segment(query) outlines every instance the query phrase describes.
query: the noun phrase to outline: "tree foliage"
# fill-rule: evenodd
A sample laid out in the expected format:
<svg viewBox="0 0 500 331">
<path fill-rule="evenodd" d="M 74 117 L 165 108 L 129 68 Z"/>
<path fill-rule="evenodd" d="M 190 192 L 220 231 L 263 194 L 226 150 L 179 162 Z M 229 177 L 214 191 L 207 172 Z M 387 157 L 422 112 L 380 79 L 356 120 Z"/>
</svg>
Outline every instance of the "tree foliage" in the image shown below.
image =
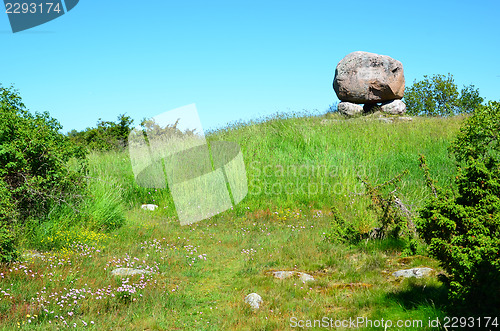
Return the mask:
<svg viewBox="0 0 500 331">
<path fill-rule="evenodd" d="M 438 259 L 449 276 L 450 297 L 455 303 L 474 308 L 481 312 L 500 306 L 500 146 L 498 138 L 500 126 L 500 103 L 491 101 L 488 105 L 479 107 L 461 128 L 459 133 L 450 150 L 457 160 L 458 173 L 455 179 L 457 190 L 453 192 L 439 188 L 431 178 L 424 158 L 421 156 L 421 163 L 426 175 L 427 184 L 433 189 L 432 197 L 421 212 L 421 221 L 419 225 L 419 232 L 429 245 L 430 254 Z"/>
<path fill-rule="evenodd" d="M 98 120 L 96 128 L 88 128 L 82 131 L 73 130 L 68 133 L 68 137 L 76 144 L 90 150 L 98 150 L 102 151 L 111 150 L 122 149 L 127 146 L 128 136 L 132 129 L 133 119 L 125 114 L 119 114 L 116 122 Z"/>
<path fill-rule="evenodd" d="M 431 77 L 425 75 L 423 80 L 414 82 L 412 86 L 408 87 L 405 92 L 404 101 L 406 104 L 408 114 L 413 115 L 444 116 L 448 116 L 461 113 L 471 113 L 483 103 L 484 99 L 479 95 L 479 91 L 474 85 L 464 86 L 459 94 L 458 88 L 451 74 L 443 75 L 438 74 Z"/>
<path fill-rule="evenodd" d="M 1 242 L 4 234 L 10 231 L 14 225 L 21 226 L 29 219 L 44 218 L 54 206 L 68 203 L 82 187 L 82 173 L 76 170 L 71 170 L 67 163 L 71 158 L 82 159 L 84 155 L 81 149 L 75 148 L 65 136 L 59 132 L 62 128 L 60 124 L 47 113 L 38 113 L 32 114 L 27 110 L 15 88 L 5 88 L 0 85 L 0 217 L 1 227 L 5 230 L 0 230 L 0 250 L 3 250 Z"/>
<path fill-rule="evenodd" d="M 459 103 L 459 111 L 462 113 L 466 113 L 470 114 L 484 102 L 484 98 L 480 97 L 479 91 L 473 84 L 463 87 L 460 94 Z"/>
</svg>

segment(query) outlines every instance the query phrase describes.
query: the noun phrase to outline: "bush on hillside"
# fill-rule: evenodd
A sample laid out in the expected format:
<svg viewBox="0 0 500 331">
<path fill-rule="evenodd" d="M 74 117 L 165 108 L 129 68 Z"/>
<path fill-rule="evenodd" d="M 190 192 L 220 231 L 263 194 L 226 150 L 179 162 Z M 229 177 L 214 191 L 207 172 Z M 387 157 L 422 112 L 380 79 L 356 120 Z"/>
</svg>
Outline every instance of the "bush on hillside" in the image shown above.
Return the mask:
<svg viewBox="0 0 500 331">
<path fill-rule="evenodd" d="M 415 228 L 412 220 L 412 216 L 410 211 L 403 203 L 398 192 L 398 186 L 403 177 L 407 175 L 409 171 L 407 169 L 385 182 L 377 185 L 372 184 L 366 176 L 364 179 L 358 176 L 365 187 L 365 196 L 369 197 L 371 203 L 369 208 L 375 212 L 379 221 L 380 227 L 373 230 L 370 236 L 376 238 L 383 238 L 388 236 L 394 239 L 403 236 L 412 238 L 415 232 Z"/>
<path fill-rule="evenodd" d="M 327 241 L 354 244 L 365 238 L 365 235 L 358 230 L 351 222 L 347 222 L 336 207 L 332 207 L 331 210 L 332 216 L 331 227 L 329 231 L 325 234 L 325 238 Z"/>
<path fill-rule="evenodd" d="M 131 133 L 133 121 L 131 117 L 121 114 L 117 118 L 117 122 L 98 120 L 96 128 L 88 128 L 85 130 L 79 132 L 76 130 L 69 131 L 67 135 L 73 143 L 89 150 L 105 151 L 114 150 L 119 150 L 124 149 L 127 145 L 129 133 Z"/>
<path fill-rule="evenodd" d="M 77 197 L 82 188 L 82 174 L 77 171 L 70 170 L 67 165 L 71 158 L 84 158 L 81 150 L 74 147 L 66 137 L 59 132 L 61 125 L 47 113 L 35 113 L 34 115 L 27 111 L 17 91 L 11 87 L 7 88 L 0 86 L 0 233 L 0 256 L 4 257 L 10 254 L 4 250 L 13 245 L 5 244 L 6 233 L 11 231 L 14 226 L 23 226 L 35 220 L 43 219 L 54 208 L 62 204 L 70 204 L 73 199 Z"/>
<path fill-rule="evenodd" d="M 15 238 L 13 234 L 12 229 L 11 223 L 14 218 L 15 214 L 15 209 L 12 202 L 10 194 L 4 182 L 0 180 L 0 262 L 9 261 L 14 260 L 16 256 L 15 245 Z"/>
<path fill-rule="evenodd" d="M 484 99 L 479 95 L 479 91 L 474 85 L 464 86 L 460 93 L 452 75 L 445 76 L 440 74 L 429 77 L 425 75 L 422 81 L 415 81 L 412 86 L 407 88 L 404 95 L 404 101 L 407 107 L 407 113 L 411 115 L 446 116 L 463 113 L 471 113 L 483 103 Z"/>
<path fill-rule="evenodd" d="M 491 102 L 486 106 L 481 106 L 465 122 L 450 149 L 457 161 L 458 173 L 455 179 L 457 190 L 453 192 L 439 188 L 430 177 L 425 159 L 421 156 L 421 163 L 424 169 L 428 186 L 432 188 L 433 195 L 421 212 L 419 231 L 421 235 L 429 245 L 429 253 L 439 260 L 449 276 L 448 281 L 450 299 L 457 305 L 483 312 L 500 307 L 500 145 L 499 141 L 500 115 L 500 102 Z"/>
</svg>

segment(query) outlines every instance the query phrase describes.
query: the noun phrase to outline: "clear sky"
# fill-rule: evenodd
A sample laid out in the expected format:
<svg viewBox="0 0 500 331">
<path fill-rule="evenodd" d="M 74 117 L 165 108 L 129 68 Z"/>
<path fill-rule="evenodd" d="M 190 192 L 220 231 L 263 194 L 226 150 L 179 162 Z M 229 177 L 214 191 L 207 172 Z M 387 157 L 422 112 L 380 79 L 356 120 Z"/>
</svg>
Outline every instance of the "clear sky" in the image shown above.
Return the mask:
<svg viewBox="0 0 500 331">
<path fill-rule="evenodd" d="M 453 73 L 457 85 L 474 84 L 487 100 L 500 100 L 500 0 L 352 1 L 279 1 L 275 0 L 189 1 L 107 1 L 81 0 L 74 9 L 57 19 L 29 30 L 12 34 L 6 13 L 0 14 L 0 83 L 5 86 L 15 84 L 30 111 L 47 111 L 62 123 L 65 131 L 95 126 L 98 119 L 115 121 L 118 114 L 125 113 L 136 121 L 195 102 L 205 130 L 222 126 L 235 120 L 246 120 L 278 112 L 313 110 L 325 111 L 329 105 L 338 100 L 331 86 L 336 65 L 348 53 L 359 50 L 388 55 L 403 62 L 407 86 L 426 75 Z"/>
</svg>

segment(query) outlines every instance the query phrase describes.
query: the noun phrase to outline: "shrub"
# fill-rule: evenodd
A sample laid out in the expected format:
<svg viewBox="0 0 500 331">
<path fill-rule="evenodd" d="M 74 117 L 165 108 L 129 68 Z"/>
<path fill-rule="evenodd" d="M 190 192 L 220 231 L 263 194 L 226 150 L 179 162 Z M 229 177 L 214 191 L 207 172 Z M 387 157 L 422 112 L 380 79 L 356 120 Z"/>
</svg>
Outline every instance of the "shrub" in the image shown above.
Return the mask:
<svg viewBox="0 0 500 331">
<path fill-rule="evenodd" d="M 67 135 L 71 140 L 74 143 L 89 150 L 107 151 L 112 150 L 123 150 L 127 145 L 128 141 L 128 137 L 132 129 L 133 119 L 125 114 L 120 114 L 117 118 L 117 123 L 109 121 L 98 120 L 96 128 L 88 128 L 85 130 L 79 132 L 76 130 L 69 131 Z"/>
<path fill-rule="evenodd" d="M 0 227 L 0 262 L 6 262 L 13 261 L 17 256 L 17 252 L 15 246 L 15 240 L 14 236 L 8 226 L 4 226 L 3 223 Z"/>
<path fill-rule="evenodd" d="M 486 106 L 479 107 L 470 118 L 466 120 L 450 149 L 457 161 L 458 171 L 455 179 L 456 187 L 454 191 L 441 189 L 431 178 L 424 157 L 421 155 L 421 164 L 424 169 L 428 186 L 432 188 L 433 194 L 420 214 L 419 233 L 429 245 L 429 251 L 432 256 L 438 259 L 448 274 L 449 297 L 457 306 L 484 312 L 500 306 L 500 146 L 498 138 L 500 123 L 500 102 L 491 102 Z"/>
<path fill-rule="evenodd" d="M 346 222 L 336 207 L 331 207 L 332 216 L 331 227 L 329 232 L 325 233 L 325 240 L 332 242 L 337 242 L 355 244 L 362 240 L 364 236 L 351 222 Z"/>
<path fill-rule="evenodd" d="M 7 188 L 4 182 L 0 180 L 0 262 L 5 262 L 13 260 L 16 256 L 15 245 L 15 239 L 12 230 L 12 221 L 15 216 L 15 209 L 13 205 L 10 193 Z"/>
<path fill-rule="evenodd" d="M 24 220 L 30 217 L 44 217 L 53 206 L 63 203 L 68 203 L 81 187 L 82 179 L 81 173 L 70 171 L 67 166 L 68 160 L 73 157 L 82 158 L 84 154 L 78 149 L 73 147 L 67 138 L 59 132 L 61 125 L 47 113 L 37 113 L 33 115 L 26 110 L 17 91 L 12 88 L 4 88 L 0 86 L 0 179 L 10 192 L 12 204 L 10 206 L 16 210 L 10 210 Z"/>
<path fill-rule="evenodd" d="M 379 228 L 374 229 L 370 235 L 371 237 L 382 238 L 388 235 L 393 238 L 397 238 L 401 235 L 412 237 L 415 231 L 415 227 L 413 223 L 411 213 L 398 196 L 398 184 L 402 179 L 402 177 L 408 174 L 409 170 L 405 170 L 386 182 L 376 185 L 371 184 L 367 178 L 358 177 L 362 182 L 366 188 L 365 195 L 370 198 L 371 203 L 369 208 L 375 212 L 381 225 Z"/>
<path fill-rule="evenodd" d="M 406 104 L 408 114 L 413 115 L 446 116 L 462 113 L 471 113 L 484 102 L 483 98 L 479 96 L 479 91 L 474 85 L 464 86 L 460 93 L 452 75 L 445 76 L 440 74 L 429 77 L 425 75 L 423 81 L 415 81 L 412 86 L 408 87 L 405 92 L 404 101 Z"/>
<path fill-rule="evenodd" d="M 82 171 L 71 170 L 68 166 L 68 161 L 73 158 L 83 159 L 84 155 L 81 149 L 75 148 L 65 136 L 59 132 L 61 125 L 47 113 L 39 113 L 31 114 L 25 107 L 17 91 L 13 87 L 5 88 L 0 86 L 0 238 L 0 254 L 4 258 L 13 256 L 7 250 L 13 249 L 12 229 L 21 229 L 27 233 L 33 233 L 37 226 L 52 212 L 62 206 L 70 206 L 77 205 L 83 188 Z"/>
</svg>

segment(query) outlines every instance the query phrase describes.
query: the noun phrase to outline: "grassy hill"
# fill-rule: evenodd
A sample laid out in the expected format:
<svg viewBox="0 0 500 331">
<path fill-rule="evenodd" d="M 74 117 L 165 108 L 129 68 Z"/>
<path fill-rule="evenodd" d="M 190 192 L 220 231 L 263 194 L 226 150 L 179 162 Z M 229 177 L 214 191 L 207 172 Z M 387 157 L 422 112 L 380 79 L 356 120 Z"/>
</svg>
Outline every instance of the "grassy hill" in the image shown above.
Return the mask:
<svg viewBox="0 0 500 331">
<path fill-rule="evenodd" d="M 0 274 L 0 326 L 5 329 L 16 327 L 32 330 L 68 326 L 134 330 L 222 330 L 287 330 L 300 320 L 321 320 L 324 316 L 335 321 L 363 318 L 373 321 L 422 320 L 424 328 L 430 319 L 445 316 L 446 293 L 435 275 L 430 278 L 402 280 L 391 277 L 392 271 L 414 267 L 430 267 L 440 271 L 437 262 L 423 255 L 401 255 L 408 242 L 394 239 L 368 240 L 352 245 L 325 240 L 325 235 L 331 232 L 331 208 L 336 207 L 343 218 L 364 233 L 379 225 L 358 175 L 367 177 L 371 183 L 383 183 L 408 168 L 398 191 L 404 203 L 415 213 L 429 195 L 418 161 L 419 154 L 424 154 L 434 176 L 443 185 L 451 185 L 454 163 L 446 150 L 462 122 L 462 117 L 438 118 L 415 118 L 410 122 L 385 123 L 374 118 L 343 120 L 335 115 L 302 117 L 277 116 L 257 122 L 230 126 L 207 135 L 208 142 L 221 140 L 237 142 L 242 149 L 249 187 L 248 196 L 233 209 L 192 225 L 180 227 L 169 191 L 143 188 L 136 186 L 127 153 L 111 152 L 89 154 L 89 181 L 97 201 L 108 206 L 110 213 L 123 209 L 127 212 L 125 225 L 111 233 L 98 233 L 75 228 L 71 231 L 49 232 L 38 231 L 39 242 L 59 242 L 55 250 L 25 253 L 25 261 L 12 264 Z M 277 280 L 271 275 L 274 270 L 294 270 L 311 274 L 317 280 L 305 283 L 296 278 Z M 116 267 L 133 267 L 153 271 L 146 276 L 118 277 L 110 274 Z M 253 292 L 260 294 L 264 302 L 259 310 L 253 312 L 243 301 L 245 296 Z M 141 203 L 154 203 L 161 207 L 152 212 L 140 210 Z"/>
</svg>

